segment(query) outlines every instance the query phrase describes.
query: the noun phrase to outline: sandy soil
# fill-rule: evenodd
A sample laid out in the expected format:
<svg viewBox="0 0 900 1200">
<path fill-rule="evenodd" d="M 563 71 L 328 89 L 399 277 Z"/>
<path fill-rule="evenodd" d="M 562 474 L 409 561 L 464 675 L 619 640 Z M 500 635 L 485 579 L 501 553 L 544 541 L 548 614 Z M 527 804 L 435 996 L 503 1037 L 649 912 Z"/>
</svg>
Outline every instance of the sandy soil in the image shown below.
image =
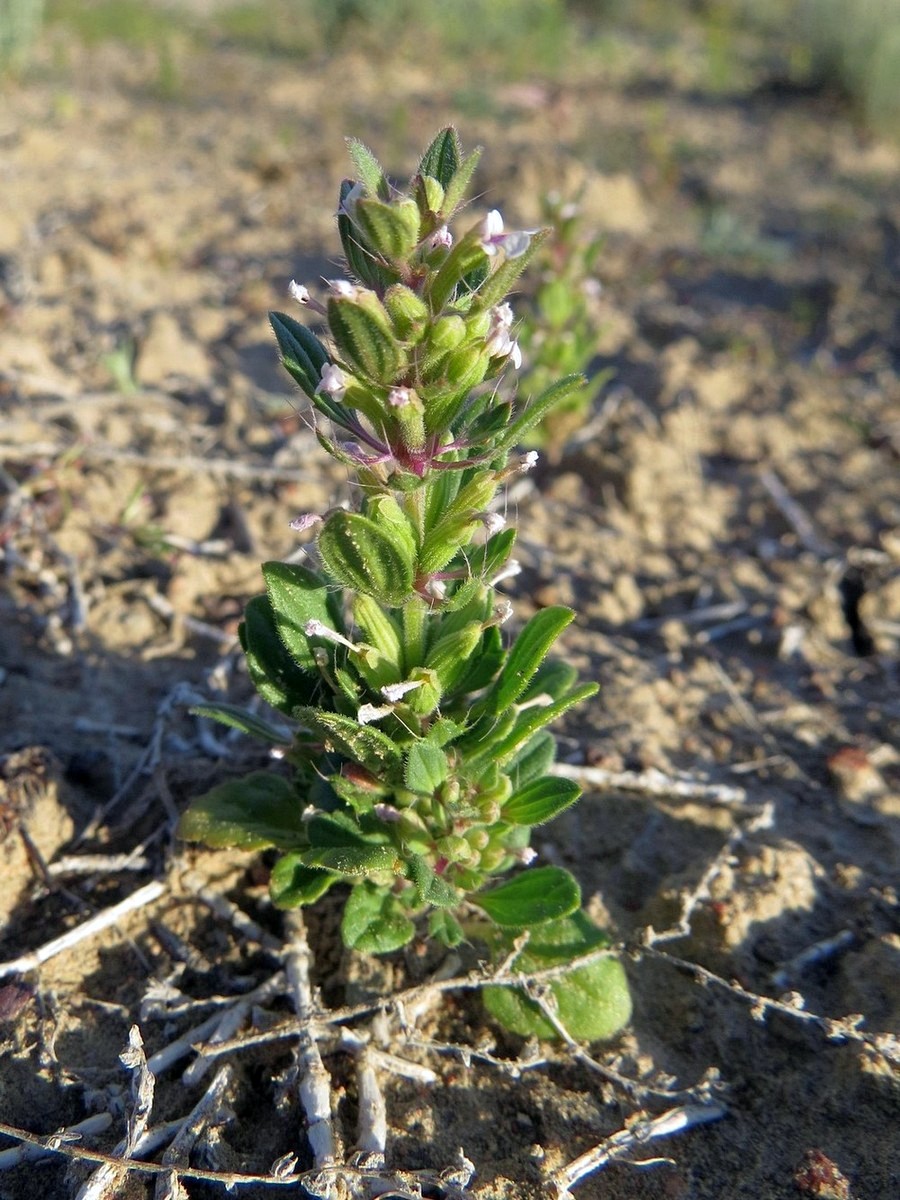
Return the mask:
<svg viewBox="0 0 900 1200">
<path fill-rule="evenodd" d="M 485 1021 L 475 992 L 445 992 L 410 1032 L 389 1021 L 387 1047 L 437 1074 L 432 1084 L 385 1071 L 390 1169 L 439 1173 L 463 1150 L 477 1171 L 468 1188 L 401 1176 L 413 1196 L 552 1197 L 554 1173 L 629 1122 L 712 1092 L 728 1109 L 723 1119 L 637 1151 L 577 1186 L 582 1200 L 838 1197 L 884 1200 L 897 1194 L 900 779 L 897 649 L 900 636 L 900 316 L 900 152 L 865 137 L 822 99 L 768 91 L 717 98 L 683 88 L 649 59 L 596 79 L 498 89 L 482 104 L 461 75 L 435 88 L 431 70 L 413 66 L 386 79 L 376 63 L 348 57 L 301 69 L 224 50 L 179 66 L 179 94 L 160 100 L 154 56 L 51 44 L 26 83 L 6 84 L 0 107 L 0 434 L 4 582 L 0 604 L 0 960 L 14 960 L 159 878 L 161 897 L 37 968 L 0 977 L 0 1120 L 42 1135 L 107 1110 L 114 1122 L 83 1145 L 110 1151 L 124 1134 L 129 1077 L 117 1060 L 136 1021 L 152 1054 L 210 1015 L 209 998 L 241 995 L 274 975 L 283 919 L 266 904 L 266 861 L 173 846 L 172 816 L 192 794 L 252 761 L 253 750 L 186 715 L 191 694 L 249 696 L 232 642 L 243 602 L 259 588 L 258 562 L 296 549 L 289 519 L 341 497 L 343 485 L 292 408 L 266 325 L 266 309 L 286 306 L 286 281 L 332 274 L 338 244 L 330 218 L 347 134 L 367 139 L 399 174 L 438 125 L 455 118 L 466 143 L 488 147 L 479 188 L 512 219 L 533 222 L 542 189 L 581 190 L 589 221 L 607 232 L 596 368 L 613 367 L 585 436 L 515 495 L 525 569 L 512 594 L 522 619 L 537 605 L 571 601 L 580 613 L 565 649 L 603 691 L 561 730 L 563 760 L 744 789 L 732 803 L 600 788 L 537 839 L 542 858 L 572 866 L 594 911 L 629 948 L 635 1020 L 616 1044 L 593 1048 L 595 1063 L 634 1082 L 628 1089 L 565 1049 L 525 1046 Z M 232 1053 L 227 1108 L 193 1151 L 193 1166 L 262 1175 L 285 1153 L 311 1165 L 291 1077 L 293 1042 L 284 1038 Z M 416 954 L 377 967 L 341 953 L 328 905 L 308 916 L 316 985 L 329 1008 L 393 995 L 441 965 Z M 74 1196 L 90 1168 L 55 1157 L 0 1173 L 2 1200 Z M 184 1117 L 208 1084 L 181 1078 L 190 1056 L 158 1076 L 153 1122 Z M 340 1134 L 352 1150 L 357 1103 L 352 1056 L 326 1044 Z M 239 905 L 268 935 L 244 936 L 202 899 L 202 887 Z M 276 995 L 247 1015 L 259 1031 L 287 1021 L 289 1002 Z M 74 874 L 69 855 L 134 853 L 131 863 Z M 155 1181 L 132 1176 L 108 1194 L 148 1197 Z M 223 1196 L 222 1187 L 186 1180 L 190 1197 Z M 648 931 L 679 927 L 683 935 L 647 948 Z M 785 1002 L 768 1011 L 726 983 Z M 277 1186 L 257 1183 L 235 1194 L 272 1197 Z M 642 1170 L 633 1161 L 662 1154 L 671 1160 Z"/>
</svg>

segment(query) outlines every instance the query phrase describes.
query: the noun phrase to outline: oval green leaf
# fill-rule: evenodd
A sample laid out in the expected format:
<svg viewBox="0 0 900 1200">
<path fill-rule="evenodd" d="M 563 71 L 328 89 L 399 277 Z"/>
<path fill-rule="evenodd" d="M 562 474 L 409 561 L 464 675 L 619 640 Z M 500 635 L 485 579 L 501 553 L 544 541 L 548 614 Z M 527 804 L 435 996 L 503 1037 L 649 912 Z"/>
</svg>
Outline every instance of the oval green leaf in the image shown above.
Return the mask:
<svg viewBox="0 0 900 1200">
<path fill-rule="evenodd" d="M 551 866 L 532 869 L 491 891 L 470 896 L 470 900 L 484 910 L 495 924 L 504 928 L 528 928 L 567 916 L 579 907 L 581 898 L 579 885 L 569 872 L 561 868 Z"/>
<path fill-rule="evenodd" d="M 551 819 L 567 808 L 577 800 L 581 793 L 581 788 L 577 783 L 571 780 L 545 776 L 521 787 L 509 799 L 503 807 L 503 820 L 510 823 L 532 826 L 541 824 Z"/>
</svg>

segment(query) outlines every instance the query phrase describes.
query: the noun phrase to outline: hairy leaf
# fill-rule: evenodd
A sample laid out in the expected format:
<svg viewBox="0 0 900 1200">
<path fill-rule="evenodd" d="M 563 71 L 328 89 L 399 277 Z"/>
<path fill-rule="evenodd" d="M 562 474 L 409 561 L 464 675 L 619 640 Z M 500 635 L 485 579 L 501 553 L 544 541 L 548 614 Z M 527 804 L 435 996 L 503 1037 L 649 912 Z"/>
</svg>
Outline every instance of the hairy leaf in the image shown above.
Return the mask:
<svg viewBox="0 0 900 1200">
<path fill-rule="evenodd" d="M 224 782 L 194 800 L 179 821 L 178 835 L 186 840 L 197 841 L 215 848 L 232 847 L 249 850 L 273 846 L 285 849 L 303 848 L 307 843 L 307 834 L 302 818 L 303 802 L 294 787 L 284 777 L 259 770 L 240 779 Z"/>
<path fill-rule="evenodd" d="M 549 866 L 531 869 L 490 891 L 477 893 L 470 897 L 471 902 L 483 909 L 496 925 L 506 928 L 528 928 L 569 915 L 579 907 L 581 898 L 578 884 L 570 873 L 561 868 Z"/>
<path fill-rule="evenodd" d="M 574 803 L 581 794 L 581 787 L 574 781 L 546 776 L 521 787 L 503 804 L 502 815 L 504 821 L 529 826 L 539 825 L 553 818 Z"/>
</svg>

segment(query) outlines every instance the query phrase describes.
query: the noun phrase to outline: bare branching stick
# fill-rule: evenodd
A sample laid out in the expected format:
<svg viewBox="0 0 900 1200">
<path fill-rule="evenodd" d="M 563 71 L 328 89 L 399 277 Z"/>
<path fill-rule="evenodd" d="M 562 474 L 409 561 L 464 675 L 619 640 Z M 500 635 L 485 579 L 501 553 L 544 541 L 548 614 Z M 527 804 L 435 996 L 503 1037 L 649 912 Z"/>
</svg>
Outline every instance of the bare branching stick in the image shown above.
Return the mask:
<svg viewBox="0 0 900 1200">
<path fill-rule="evenodd" d="M 299 1026 L 298 1070 L 300 1076 L 299 1097 L 308 1122 L 307 1133 L 316 1168 L 328 1167 L 337 1161 L 335 1132 L 332 1119 L 330 1078 L 321 1059 L 313 1023 L 315 1016 L 310 979 L 310 952 L 301 910 L 297 909 L 286 914 L 285 921 L 290 940 L 285 958 L 285 967 Z"/>
<path fill-rule="evenodd" d="M 249 1015 L 254 1004 L 268 1002 L 285 991 L 287 982 L 284 972 L 279 972 L 265 983 L 235 1002 L 220 1016 L 218 1025 L 213 1032 L 208 1044 L 213 1045 L 227 1041 L 235 1035 Z M 198 1082 L 211 1066 L 211 1059 L 201 1051 L 196 1058 L 183 1073 L 182 1082 L 189 1087 Z"/>
<path fill-rule="evenodd" d="M 637 1122 L 613 1135 L 567 1165 L 563 1171 L 553 1176 L 548 1183 L 554 1188 L 557 1200 L 564 1200 L 571 1196 L 571 1189 L 588 1176 L 616 1161 L 628 1158 L 650 1141 L 683 1132 L 697 1125 L 719 1120 L 726 1114 L 726 1108 L 719 1101 L 701 1105 L 688 1105 L 672 1109 L 659 1116 Z M 672 1161 L 667 1159 L 638 1161 L 643 1166 Z"/>
<path fill-rule="evenodd" d="M 644 931 L 644 942 L 648 945 L 655 945 L 663 942 L 690 936 L 692 919 L 698 906 L 710 899 L 712 884 L 724 868 L 732 859 L 736 850 L 748 834 L 771 828 L 774 821 L 774 805 L 767 801 L 752 819 L 732 831 L 725 844 L 708 865 L 696 887 L 682 897 L 680 917 L 676 925 L 667 930 L 658 932 L 649 927 Z"/>
<path fill-rule="evenodd" d="M 102 1111 L 74 1125 L 66 1127 L 54 1135 L 62 1141 L 76 1142 L 83 1138 L 103 1133 L 112 1123 L 112 1114 Z M 34 1162 L 52 1153 L 46 1146 L 21 1143 L 13 1147 L 0 1152 L 0 1173 L 26 1163 Z"/>
<path fill-rule="evenodd" d="M 159 898 L 167 889 L 162 881 L 152 881 L 112 907 L 103 910 L 77 926 L 33 951 L 14 959 L 0 964 L 0 978 L 37 969 L 43 963 L 107 928 L 129 913 L 147 905 Z"/>
<path fill-rule="evenodd" d="M 607 792 L 631 792 L 652 797 L 692 801 L 696 800 L 743 808 L 747 807 L 747 797 L 745 789 L 723 784 L 714 784 L 691 778 L 670 776 L 653 767 L 641 772 L 627 771 L 613 771 L 594 766 L 555 763 L 550 772 L 562 778 L 570 779 Z"/>
</svg>

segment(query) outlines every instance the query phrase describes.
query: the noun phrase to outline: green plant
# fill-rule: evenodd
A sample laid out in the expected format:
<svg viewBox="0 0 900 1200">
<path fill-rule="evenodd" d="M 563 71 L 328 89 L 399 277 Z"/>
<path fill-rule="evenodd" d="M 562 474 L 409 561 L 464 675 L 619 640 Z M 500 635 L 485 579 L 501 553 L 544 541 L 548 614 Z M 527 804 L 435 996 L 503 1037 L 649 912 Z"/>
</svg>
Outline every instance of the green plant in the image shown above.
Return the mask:
<svg viewBox="0 0 900 1200">
<path fill-rule="evenodd" d="M 557 866 L 534 866 L 501 883 L 498 877 L 533 860 L 530 831 L 575 803 L 580 788 L 549 773 L 556 745 L 545 726 L 597 691 L 594 683 L 577 684 L 575 669 L 546 655 L 575 614 L 562 606 L 540 610 L 507 647 L 501 630 L 512 610 L 495 585 L 511 573 L 515 534 L 493 508 L 503 484 L 531 466 L 536 455 L 515 449 L 531 430 L 583 387 L 579 375 L 554 383 L 523 408 L 502 397 L 494 383 L 519 357 L 505 296 L 548 233 L 506 232 L 496 210 L 456 241 L 447 226 L 463 200 L 480 152 L 463 157 L 455 130 L 445 128 L 428 148 L 406 192 L 396 192 L 368 148 L 349 143 L 359 180 L 341 184 L 338 226 L 349 270 L 356 281 L 332 280 L 324 305 L 295 283 L 291 294 L 328 322 L 325 341 L 285 313 L 270 316 L 284 365 L 327 426 L 316 429 L 321 447 L 356 474 L 360 507 L 297 519 L 296 529 L 316 527 L 320 570 L 273 561 L 262 567 L 267 591 L 249 602 L 240 634 L 250 675 L 264 700 L 299 724 L 283 756 L 290 773 L 261 772 L 221 785 L 193 802 L 181 821 L 181 835 L 213 846 L 276 847 L 283 852 L 271 875 L 271 895 L 283 908 L 312 903 L 335 884 L 350 884 L 341 929 L 347 946 L 375 954 L 398 950 L 422 930 L 449 946 L 477 939 L 501 962 L 519 948 L 528 961 L 563 966 L 606 944 L 603 934 L 581 913 L 579 884 Z M 622 966 L 613 958 L 597 958 L 561 974 L 551 985 L 562 1017 L 581 1038 L 609 1036 L 628 1019 L 630 1004 Z M 280 746 L 284 731 L 233 706 L 209 705 L 198 711 Z M 513 1012 L 489 1000 L 498 1017 L 517 1030 L 547 1033 L 546 1019 L 521 995 Z"/>
<path fill-rule="evenodd" d="M 543 198 L 543 217 L 551 232 L 538 250 L 535 263 L 539 281 L 518 330 L 518 339 L 523 351 L 525 366 L 519 386 L 522 392 L 541 393 L 562 375 L 585 373 L 596 354 L 599 329 L 595 300 L 600 288 L 595 274 L 604 243 L 603 237 L 587 231 L 577 202 L 567 202 L 554 192 Z M 524 435 L 524 444 L 559 449 L 583 421 L 598 391 L 612 374 L 606 370 L 593 377 L 590 388 L 573 391 Z"/>
</svg>

